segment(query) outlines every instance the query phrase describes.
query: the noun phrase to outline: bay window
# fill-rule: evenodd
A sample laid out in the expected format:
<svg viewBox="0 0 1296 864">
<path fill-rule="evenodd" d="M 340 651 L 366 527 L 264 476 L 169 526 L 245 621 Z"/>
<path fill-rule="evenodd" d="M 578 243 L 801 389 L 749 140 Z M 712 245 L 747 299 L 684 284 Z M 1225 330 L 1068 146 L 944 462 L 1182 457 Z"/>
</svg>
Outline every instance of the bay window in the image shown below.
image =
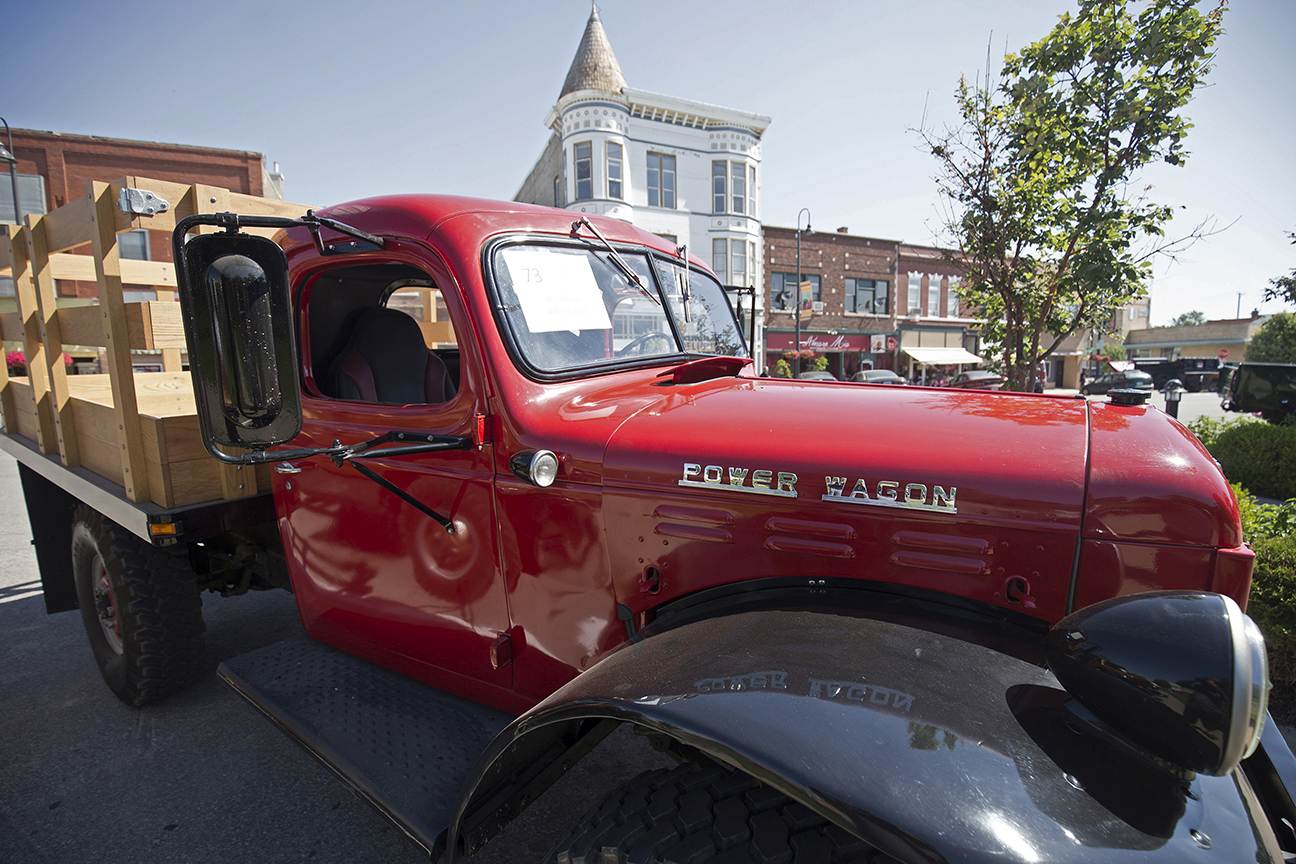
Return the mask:
<svg viewBox="0 0 1296 864">
<path fill-rule="evenodd" d="M 593 197 L 592 164 L 592 142 L 575 143 L 573 150 L 573 155 L 575 171 L 575 201 L 589 200 Z"/>
<path fill-rule="evenodd" d="M 606 166 L 607 188 L 607 197 L 611 199 L 623 199 L 622 173 L 623 159 L 623 149 L 621 143 L 607 142 L 607 162 Z"/>
</svg>

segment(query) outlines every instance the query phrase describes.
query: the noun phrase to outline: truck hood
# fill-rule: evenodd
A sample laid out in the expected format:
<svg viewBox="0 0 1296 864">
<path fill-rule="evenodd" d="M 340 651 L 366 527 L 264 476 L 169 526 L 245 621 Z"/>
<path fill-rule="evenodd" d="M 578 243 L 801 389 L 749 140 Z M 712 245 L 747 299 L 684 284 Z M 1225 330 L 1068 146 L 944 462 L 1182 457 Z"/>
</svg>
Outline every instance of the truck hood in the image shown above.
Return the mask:
<svg viewBox="0 0 1296 864">
<path fill-rule="evenodd" d="M 663 395 L 625 421 L 611 436 L 604 457 L 605 513 L 609 535 L 641 538 L 631 548 L 611 550 L 614 574 L 633 574 L 617 594 L 631 597 L 645 567 L 654 566 L 675 591 L 707 587 L 740 564 L 747 578 L 787 575 L 834 577 L 846 575 L 945 591 L 1051 618 L 1062 616 L 1084 509 L 1088 412 L 1082 399 L 748 378 L 725 378 L 687 386 L 662 386 Z"/>
</svg>

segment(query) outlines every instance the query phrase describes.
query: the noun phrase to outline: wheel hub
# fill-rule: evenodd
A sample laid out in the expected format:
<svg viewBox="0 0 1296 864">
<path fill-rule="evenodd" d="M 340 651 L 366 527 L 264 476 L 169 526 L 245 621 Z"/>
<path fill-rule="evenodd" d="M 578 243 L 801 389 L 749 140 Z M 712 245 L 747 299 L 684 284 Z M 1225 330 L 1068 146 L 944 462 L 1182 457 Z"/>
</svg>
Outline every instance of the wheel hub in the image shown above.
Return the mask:
<svg viewBox="0 0 1296 864">
<path fill-rule="evenodd" d="M 122 628 L 117 599 L 106 566 L 101 557 L 96 556 L 93 566 L 93 593 L 96 617 L 109 647 L 117 654 L 123 654 Z"/>
</svg>

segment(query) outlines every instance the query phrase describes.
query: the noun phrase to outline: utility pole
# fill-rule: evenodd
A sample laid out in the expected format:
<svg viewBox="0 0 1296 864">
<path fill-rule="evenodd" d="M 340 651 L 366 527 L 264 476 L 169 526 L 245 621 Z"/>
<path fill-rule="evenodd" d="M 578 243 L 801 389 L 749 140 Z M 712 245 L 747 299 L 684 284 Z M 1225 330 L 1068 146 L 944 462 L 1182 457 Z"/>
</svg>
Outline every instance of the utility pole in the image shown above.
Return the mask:
<svg viewBox="0 0 1296 864">
<path fill-rule="evenodd" d="M 801 218 L 803 213 L 806 218 L 806 225 L 804 231 L 810 231 L 810 212 L 807 208 L 803 208 L 798 212 L 797 221 L 796 246 L 796 278 L 794 324 L 794 377 L 799 376 L 801 369 L 800 340 L 801 306 L 801 287 L 803 280 L 803 275 L 801 271 L 801 238 L 803 231 L 801 227 Z"/>
</svg>

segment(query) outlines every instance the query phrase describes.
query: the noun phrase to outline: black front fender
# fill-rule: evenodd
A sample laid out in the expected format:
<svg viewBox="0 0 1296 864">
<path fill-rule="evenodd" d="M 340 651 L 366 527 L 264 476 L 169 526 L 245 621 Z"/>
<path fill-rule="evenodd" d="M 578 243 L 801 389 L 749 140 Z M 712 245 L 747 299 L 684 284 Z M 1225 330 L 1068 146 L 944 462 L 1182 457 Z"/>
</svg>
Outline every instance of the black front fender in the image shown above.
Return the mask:
<svg viewBox="0 0 1296 864">
<path fill-rule="evenodd" d="M 1069 698 L 1045 668 L 973 642 L 876 619 L 805 611 L 758 611 L 682 625 L 614 652 L 514 722 L 492 742 L 451 828 L 450 853 L 471 852 L 567 766 L 578 751 L 610 726 L 627 721 L 668 735 L 707 756 L 747 772 L 903 862 L 1097 862 L 1135 851 L 1140 862 L 1179 862 L 1201 855 L 1221 861 L 1282 861 L 1245 777 L 1178 777 L 1078 719 Z"/>
</svg>

